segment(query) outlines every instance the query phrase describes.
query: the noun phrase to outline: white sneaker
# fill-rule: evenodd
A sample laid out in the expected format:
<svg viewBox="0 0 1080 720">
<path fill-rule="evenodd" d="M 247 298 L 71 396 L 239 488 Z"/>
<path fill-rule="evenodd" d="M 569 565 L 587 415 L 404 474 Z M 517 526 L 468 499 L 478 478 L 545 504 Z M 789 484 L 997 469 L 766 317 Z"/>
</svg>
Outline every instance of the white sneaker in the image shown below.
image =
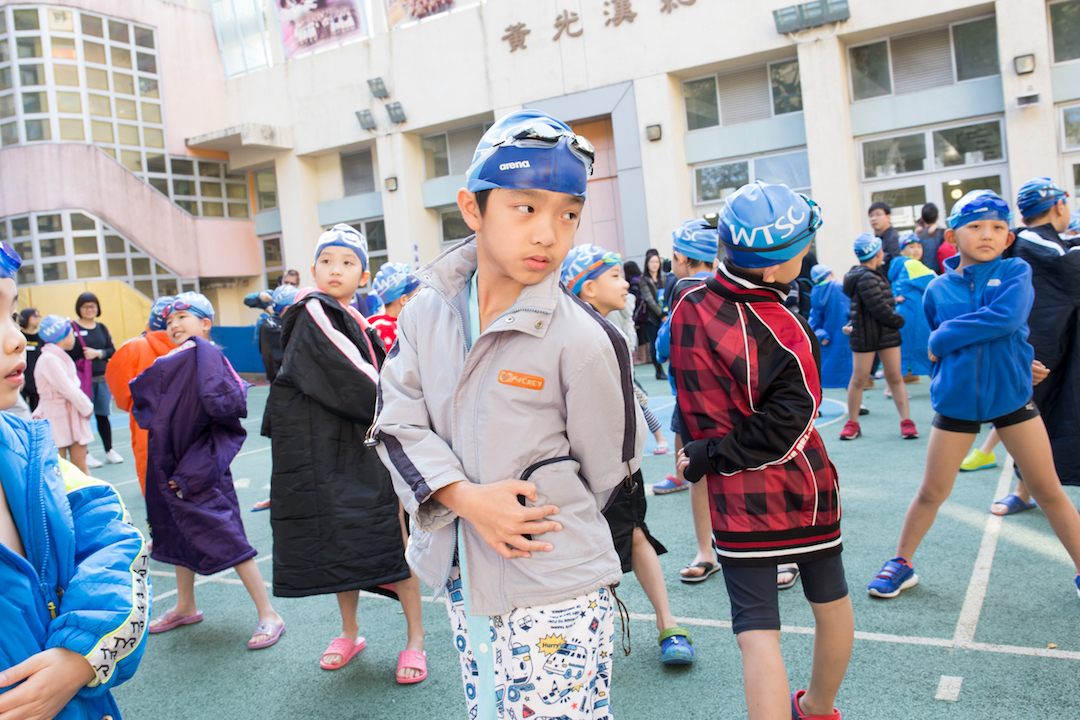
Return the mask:
<svg viewBox="0 0 1080 720">
<path fill-rule="evenodd" d="M 103 463 L 95 458 L 87 452 L 86 459 L 86 464 L 89 469 L 94 469 L 102 467 Z"/>
<path fill-rule="evenodd" d="M 124 458 L 117 453 L 114 449 L 110 449 L 106 454 L 105 459 L 106 463 L 113 464 L 118 464 L 124 462 Z"/>
</svg>

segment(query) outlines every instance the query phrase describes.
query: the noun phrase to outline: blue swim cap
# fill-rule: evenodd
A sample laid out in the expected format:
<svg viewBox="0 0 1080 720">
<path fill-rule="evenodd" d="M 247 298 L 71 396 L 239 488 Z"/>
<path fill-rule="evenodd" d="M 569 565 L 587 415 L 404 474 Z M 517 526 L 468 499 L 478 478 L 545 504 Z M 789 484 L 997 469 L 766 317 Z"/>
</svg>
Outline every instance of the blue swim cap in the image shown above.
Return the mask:
<svg viewBox="0 0 1080 720">
<path fill-rule="evenodd" d="M 1067 229 L 1070 232 L 1080 232 L 1080 210 L 1072 213 L 1070 220 L 1070 223 Z"/>
<path fill-rule="evenodd" d="M 564 260 L 561 267 L 561 280 L 575 295 L 579 294 L 585 282 L 595 279 L 613 267 L 622 263 L 621 255 L 591 244 L 585 244 L 571 249 Z"/>
<path fill-rule="evenodd" d="M 174 312 L 183 311 L 204 319 L 213 320 L 216 315 L 212 304 L 205 296 L 199 293 L 189 291 L 178 294 L 163 312 L 166 319 Z"/>
<path fill-rule="evenodd" d="M 1050 209 L 1053 205 L 1067 197 L 1067 193 L 1051 179 L 1047 177 L 1036 177 L 1026 182 L 1020 189 L 1017 196 L 1017 205 L 1021 215 L 1024 219 L 1036 216 Z"/>
<path fill-rule="evenodd" d="M 46 343 L 56 343 L 61 341 L 66 338 L 72 329 L 71 323 L 68 319 L 55 314 L 48 314 L 40 323 L 38 334 L 41 340 Z"/>
<path fill-rule="evenodd" d="M 271 295 L 271 306 L 274 312 L 279 315 L 289 306 L 294 303 L 297 295 L 299 291 L 297 287 L 287 284 L 283 284 L 274 289 Z"/>
<path fill-rule="evenodd" d="M 915 232 L 907 232 L 899 238 L 899 247 L 902 249 L 913 243 L 922 244 L 923 242 Z"/>
<path fill-rule="evenodd" d="M 720 241 L 724 243 L 727 256 L 735 266 L 746 268 L 762 268 L 782 263 L 795 257 L 811 242 L 822 223 L 821 209 L 809 198 L 781 184 L 771 185 L 758 180 L 740 188 L 726 199 L 726 203 L 720 212 L 718 232 Z"/>
<path fill-rule="evenodd" d="M 540 189 L 581 197 L 585 197 L 587 180 L 591 173 L 596 151 L 588 140 L 576 134 L 568 125 L 541 111 L 528 109 L 510 113 L 495 123 L 484 135 L 477 146 L 472 163 L 467 173 L 467 189 L 471 192 L 500 188 L 505 189 Z"/>
<path fill-rule="evenodd" d="M 167 326 L 166 315 L 165 316 L 166 309 L 174 300 L 175 296 L 162 296 L 157 299 L 151 307 L 148 322 L 149 329 L 152 331 L 158 331 L 165 330 Z"/>
<path fill-rule="evenodd" d="M 854 251 L 859 261 L 862 262 L 873 258 L 882 247 L 882 243 L 881 239 L 869 233 L 862 233 L 856 239 L 854 243 Z"/>
<path fill-rule="evenodd" d="M 716 260 L 718 252 L 719 236 L 717 229 L 707 224 L 703 219 L 693 219 L 686 221 L 672 233 L 673 241 L 673 251 L 689 258 L 710 263 Z"/>
<path fill-rule="evenodd" d="M 971 222 L 987 220 L 1001 220 L 1008 224 L 1011 220 L 1011 213 L 1007 204 L 1001 197 L 991 190 L 971 190 L 955 203 L 947 220 L 949 228 L 956 229 Z"/>
<path fill-rule="evenodd" d="M 322 234 L 318 240 L 315 255 L 316 263 L 320 254 L 326 247 L 337 246 L 353 250 L 360 259 L 363 270 L 368 270 L 369 262 L 367 238 L 360 232 L 347 224 L 337 224 Z"/>
<path fill-rule="evenodd" d="M 811 280 L 814 285 L 818 284 L 825 280 L 832 272 L 830 268 L 823 264 L 815 264 L 811 269 Z"/>
<path fill-rule="evenodd" d="M 384 305 L 394 301 L 414 291 L 420 285 L 419 281 L 412 272 L 410 265 L 401 263 L 387 262 L 381 266 L 373 281 L 373 289 L 379 296 Z"/>
<path fill-rule="evenodd" d="M 21 258 L 14 250 L 11 246 L 4 242 L 0 242 L 0 278 L 16 278 L 16 274 L 22 264 Z"/>
</svg>

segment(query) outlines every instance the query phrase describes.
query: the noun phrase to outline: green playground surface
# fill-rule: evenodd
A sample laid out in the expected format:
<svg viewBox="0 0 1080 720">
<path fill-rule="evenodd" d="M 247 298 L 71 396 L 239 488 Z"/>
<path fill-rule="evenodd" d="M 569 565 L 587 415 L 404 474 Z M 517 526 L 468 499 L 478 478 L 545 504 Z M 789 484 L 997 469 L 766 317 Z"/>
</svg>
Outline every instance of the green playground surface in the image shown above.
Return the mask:
<svg viewBox="0 0 1080 720">
<path fill-rule="evenodd" d="M 864 395 L 870 414 L 862 419 L 863 437 L 853 442 L 838 441 L 839 421 L 821 429 L 838 470 L 843 504 L 844 562 L 854 605 L 856 637 L 853 659 L 836 703 L 845 718 L 952 718 L 1039 719 L 1072 718 L 1080 714 L 1080 609 L 1070 561 L 1039 509 L 999 519 L 987 513 L 991 501 L 1012 489 L 1012 470 L 1004 466 L 961 475 L 914 561 L 921 583 L 892 600 L 870 599 L 864 588 L 894 549 L 905 511 L 920 482 L 933 412 L 927 381 L 910 387 L 912 416 L 923 435 L 917 440 L 901 440 L 896 409 L 882 395 L 883 381 Z M 310 720 L 466 717 L 458 657 L 441 601 L 424 603 L 429 678 L 416 685 L 398 685 L 393 678 L 398 654 L 405 647 L 405 621 L 396 602 L 377 596 L 361 596 L 358 619 L 368 646 L 341 671 L 324 671 L 317 666 L 320 654 L 341 629 L 333 596 L 274 600 L 288 627 L 278 645 L 253 652 L 244 646 L 256 623 L 254 607 L 233 571 L 197 580 L 196 598 L 205 621 L 151 637 L 138 674 L 114 693 L 127 720 L 302 718 Z M 695 554 L 688 492 L 649 497 L 648 525 L 669 552 L 661 557 L 673 611 L 692 635 L 697 661 L 687 668 L 660 665 L 652 608 L 632 573 L 616 590 L 630 610 L 631 655 L 617 651 L 612 671 L 612 716 L 621 720 L 745 717 L 740 654 L 730 627 L 730 609 L 721 573 L 695 585 L 680 583 L 678 572 Z M 266 581 L 270 581 L 272 541 L 268 513 L 247 513 L 253 503 L 268 496 L 271 471 L 270 442 L 258 434 L 268 388 L 255 386 L 249 394 L 248 438 L 232 466 L 247 531 Z M 782 644 L 792 688 L 807 687 L 812 644 L 812 614 L 799 586 L 781 593 Z M 93 472 L 118 487 L 138 527 L 145 528 L 145 512 L 133 466 L 126 423 L 116 423 L 113 441 L 128 461 Z M 175 584 L 171 566 L 151 562 L 155 618 L 172 606 Z M 668 383 L 653 380 L 650 365 L 637 371 L 667 432 Z M 645 482 L 652 484 L 673 470 L 674 454 L 644 458 Z M 829 390 L 825 398 L 844 402 L 843 390 Z M 1066 488 L 1073 502 L 1080 502 L 1080 488 Z M 99 441 L 90 450 L 103 457 Z"/>
</svg>

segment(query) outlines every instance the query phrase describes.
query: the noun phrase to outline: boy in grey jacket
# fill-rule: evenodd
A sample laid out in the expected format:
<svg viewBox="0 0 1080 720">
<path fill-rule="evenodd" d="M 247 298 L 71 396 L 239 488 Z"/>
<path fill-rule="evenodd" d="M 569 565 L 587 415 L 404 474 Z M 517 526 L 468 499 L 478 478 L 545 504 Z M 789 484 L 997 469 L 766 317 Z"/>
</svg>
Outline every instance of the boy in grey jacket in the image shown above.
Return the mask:
<svg viewBox="0 0 1080 720">
<path fill-rule="evenodd" d="M 602 509 L 621 481 L 639 469 L 645 426 L 632 389 L 632 367 L 626 344 L 611 325 L 559 283 L 559 270 L 576 232 L 594 155 L 591 145 L 558 120 L 536 110 L 523 110 L 504 117 L 484 134 L 457 202 L 474 235 L 416 272 L 424 287 L 399 316 L 398 340 L 381 371 L 378 417 L 372 434 L 413 525 L 407 552 L 408 563 L 427 585 L 447 588 L 449 616 L 461 658 L 469 716 L 479 718 L 542 716 L 597 719 L 610 717 L 609 692 L 614 607 L 609 587 L 619 582 L 621 568 Z"/>
</svg>

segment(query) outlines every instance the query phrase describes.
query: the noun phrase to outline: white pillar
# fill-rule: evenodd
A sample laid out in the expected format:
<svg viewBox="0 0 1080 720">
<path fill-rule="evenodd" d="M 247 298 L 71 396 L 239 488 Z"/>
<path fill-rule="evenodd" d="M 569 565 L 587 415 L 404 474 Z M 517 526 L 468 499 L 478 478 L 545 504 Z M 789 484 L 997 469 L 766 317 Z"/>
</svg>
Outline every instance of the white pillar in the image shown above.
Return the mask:
<svg viewBox="0 0 1080 720">
<path fill-rule="evenodd" d="M 1057 177 L 1060 167 L 1057 142 L 1058 134 L 1050 69 L 1052 60 L 1046 3 L 1042 0 L 1000 0 L 995 3 L 999 54 L 1005 109 L 1005 136 L 1013 198 L 1005 198 L 1012 204 L 1021 185 L 1032 177 L 1049 175 L 1065 188 L 1066 178 Z M 1035 72 L 1021 76 L 1016 73 L 1013 58 L 1029 54 L 1035 55 Z M 1017 105 L 1017 96 L 1035 94 L 1040 96 L 1039 104 L 1023 107 Z"/>
<path fill-rule="evenodd" d="M 317 160 L 301 157 L 291 153 L 279 155 L 275 160 L 278 208 L 281 218 L 283 259 L 286 268 L 299 270 L 301 277 L 301 286 L 315 285 L 310 271 L 318 238 L 322 231 L 318 221 L 318 194 L 319 190 Z"/>
<path fill-rule="evenodd" d="M 420 265 L 433 259 L 439 252 L 439 229 L 436 212 L 424 208 L 421 188 L 425 175 L 420 136 L 404 133 L 392 133 L 378 138 L 376 144 L 380 177 L 376 179 L 382 193 L 388 255 L 390 261 L 415 264 L 413 245 L 418 245 Z M 386 178 L 397 177 L 397 190 L 391 192 L 386 187 Z"/>
<path fill-rule="evenodd" d="M 798 53 L 812 195 L 823 211 L 824 223 L 816 238 L 818 262 L 830 265 L 838 279 L 856 262 L 851 243 L 861 230 L 863 210 L 860 206 L 858 160 L 850 122 L 846 54 L 846 46 L 837 38 L 825 32 L 821 37 L 798 44 Z"/>
</svg>

